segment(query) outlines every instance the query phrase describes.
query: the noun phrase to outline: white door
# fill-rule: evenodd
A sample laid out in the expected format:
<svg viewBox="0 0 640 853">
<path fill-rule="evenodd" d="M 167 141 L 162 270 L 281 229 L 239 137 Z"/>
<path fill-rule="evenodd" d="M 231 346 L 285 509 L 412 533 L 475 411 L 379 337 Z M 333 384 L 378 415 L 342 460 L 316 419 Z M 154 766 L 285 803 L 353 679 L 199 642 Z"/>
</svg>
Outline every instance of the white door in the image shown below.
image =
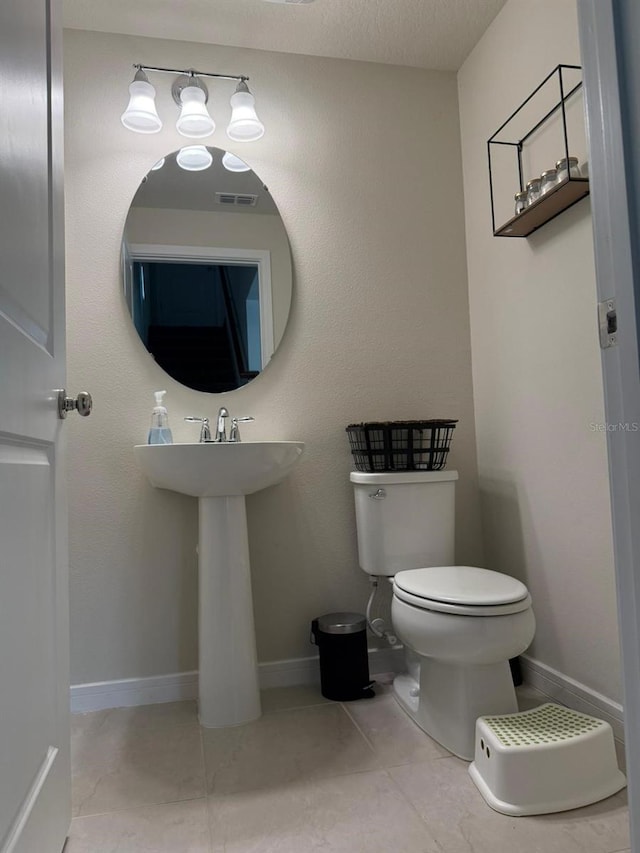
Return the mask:
<svg viewBox="0 0 640 853">
<path fill-rule="evenodd" d="M 64 422 L 58 419 L 55 389 L 63 388 L 65 378 L 62 162 L 61 29 L 58 0 L 0 0 L 0 853 L 59 853 L 65 842 L 70 814 L 67 543 L 64 473 L 60 438 Z"/>
</svg>

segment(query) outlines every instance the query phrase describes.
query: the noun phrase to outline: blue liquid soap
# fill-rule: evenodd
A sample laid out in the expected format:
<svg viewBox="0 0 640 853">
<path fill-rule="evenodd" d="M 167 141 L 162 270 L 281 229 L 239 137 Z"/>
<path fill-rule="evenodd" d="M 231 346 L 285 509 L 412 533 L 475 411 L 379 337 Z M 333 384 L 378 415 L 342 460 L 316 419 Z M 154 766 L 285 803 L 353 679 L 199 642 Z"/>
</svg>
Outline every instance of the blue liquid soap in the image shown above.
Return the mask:
<svg viewBox="0 0 640 853">
<path fill-rule="evenodd" d="M 173 442 L 171 430 L 167 427 L 153 427 L 149 430 L 148 439 L 148 444 L 172 444 Z"/>
<path fill-rule="evenodd" d="M 162 403 L 166 391 L 156 391 L 154 393 L 156 404 L 152 412 L 150 429 L 148 435 L 148 444 L 152 445 L 173 444 L 172 434 L 169 426 L 167 410 Z"/>
</svg>

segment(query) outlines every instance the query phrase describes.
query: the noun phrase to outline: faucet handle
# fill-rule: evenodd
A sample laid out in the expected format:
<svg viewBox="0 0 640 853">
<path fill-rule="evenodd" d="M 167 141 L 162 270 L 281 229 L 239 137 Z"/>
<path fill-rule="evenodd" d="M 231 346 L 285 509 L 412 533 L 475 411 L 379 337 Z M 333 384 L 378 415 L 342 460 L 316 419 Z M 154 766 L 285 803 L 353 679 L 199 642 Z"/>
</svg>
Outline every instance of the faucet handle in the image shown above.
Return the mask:
<svg viewBox="0 0 640 853">
<path fill-rule="evenodd" d="M 232 424 L 228 441 L 236 443 L 241 442 L 241 438 L 238 426 L 239 423 L 244 422 L 248 422 L 256 420 L 253 416 L 245 416 L 247 417 L 232 418 Z"/>
<path fill-rule="evenodd" d="M 205 417 L 185 416 L 184 420 L 188 422 L 198 423 L 202 424 L 199 441 L 203 443 L 211 441 L 211 435 L 209 418 Z"/>
</svg>

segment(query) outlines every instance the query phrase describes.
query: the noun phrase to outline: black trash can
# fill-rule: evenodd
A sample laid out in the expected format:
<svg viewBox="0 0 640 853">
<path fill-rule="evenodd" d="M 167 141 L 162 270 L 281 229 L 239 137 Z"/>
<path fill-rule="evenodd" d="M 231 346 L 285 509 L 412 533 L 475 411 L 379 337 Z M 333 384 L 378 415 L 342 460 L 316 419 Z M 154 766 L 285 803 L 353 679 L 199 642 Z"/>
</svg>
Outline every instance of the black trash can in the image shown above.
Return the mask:
<svg viewBox="0 0 640 853">
<path fill-rule="evenodd" d="M 373 684 L 369 676 L 366 631 L 366 617 L 357 613 L 340 612 L 326 614 L 311 621 L 311 641 L 318 646 L 320 659 L 321 691 L 326 698 L 338 701 L 347 701 L 374 696 Z"/>
</svg>

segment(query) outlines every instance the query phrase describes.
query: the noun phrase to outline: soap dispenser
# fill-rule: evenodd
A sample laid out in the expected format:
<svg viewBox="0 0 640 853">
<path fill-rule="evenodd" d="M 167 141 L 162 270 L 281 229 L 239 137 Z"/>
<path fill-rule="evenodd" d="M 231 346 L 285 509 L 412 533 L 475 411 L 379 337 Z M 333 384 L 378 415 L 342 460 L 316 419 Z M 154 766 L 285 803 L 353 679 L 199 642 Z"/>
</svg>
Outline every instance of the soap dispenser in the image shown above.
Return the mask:
<svg viewBox="0 0 640 853">
<path fill-rule="evenodd" d="M 166 390 L 154 392 L 156 406 L 152 409 L 151 424 L 148 436 L 148 444 L 173 444 L 172 434 L 169 426 L 167 410 L 163 404 L 163 400 Z"/>
</svg>

